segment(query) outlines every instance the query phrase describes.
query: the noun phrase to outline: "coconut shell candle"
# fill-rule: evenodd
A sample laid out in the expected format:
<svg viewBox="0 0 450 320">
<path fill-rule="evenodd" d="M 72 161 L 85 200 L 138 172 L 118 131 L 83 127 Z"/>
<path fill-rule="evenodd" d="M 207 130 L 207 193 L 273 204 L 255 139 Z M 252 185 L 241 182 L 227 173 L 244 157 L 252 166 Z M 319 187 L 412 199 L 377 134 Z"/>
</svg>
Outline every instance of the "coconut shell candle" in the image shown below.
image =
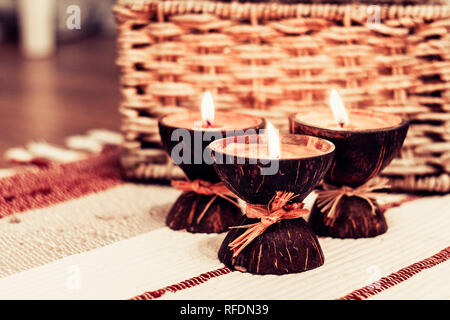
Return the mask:
<svg viewBox="0 0 450 320">
<path fill-rule="evenodd" d="M 175 164 L 179 165 L 187 177 L 187 181 L 173 181 L 172 185 L 183 192 L 169 211 L 165 223 L 171 228 L 177 230 L 185 229 L 190 232 L 199 233 L 216 233 L 225 231 L 236 223 L 242 216 L 241 209 L 237 204 L 233 194 L 222 184 L 213 167 L 211 157 L 204 151 L 211 141 L 228 136 L 242 135 L 246 133 L 256 133 L 259 129 L 264 127 L 264 119 L 244 114 L 214 112 L 214 107 L 211 95 L 206 93 L 203 99 L 201 112 L 176 113 L 167 115 L 159 120 L 159 131 L 164 148 L 172 158 Z"/>
<path fill-rule="evenodd" d="M 231 269 L 258 274 L 280 274 L 300 272 L 316 268 L 324 263 L 323 254 L 316 236 L 302 216 L 308 212 L 303 206 L 302 201 L 323 177 L 331 164 L 334 152 L 334 145 L 330 142 L 319 138 L 302 135 L 282 135 L 277 146 L 278 139 L 270 143 L 266 134 L 232 137 L 215 141 L 210 146 L 215 163 L 214 167 L 225 185 L 235 194 L 247 203 L 245 215 L 236 227 L 230 230 L 221 246 L 218 254 L 220 261 Z"/>
<path fill-rule="evenodd" d="M 399 116 L 370 110 L 354 109 L 346 111 L 341 100 L 334 90 L 330 97 L 330 105 L 331 109 L 319 108 L 295 114 L 290 119 L 290 132 L 298 134 L 307 134 L 323 138 L 332 141 L 336 147 L 336 154 L 332 165 L 325 177 L 324 191 L 319 191 L 319 196 L 311 212 L 309 221 L 314 231 L 319 235 L 343 238 L 351 238 L 372 237 L 386 232 L 387 226 L 383 213 L 376 201 L 376 194 L 372 191 L 388 187 L 385 183 L 375 183 L 372 179 L 391 162 L 394 157 L 400 150 L 407 133 L 409 124 L 407 120 Z"/>
</svg>

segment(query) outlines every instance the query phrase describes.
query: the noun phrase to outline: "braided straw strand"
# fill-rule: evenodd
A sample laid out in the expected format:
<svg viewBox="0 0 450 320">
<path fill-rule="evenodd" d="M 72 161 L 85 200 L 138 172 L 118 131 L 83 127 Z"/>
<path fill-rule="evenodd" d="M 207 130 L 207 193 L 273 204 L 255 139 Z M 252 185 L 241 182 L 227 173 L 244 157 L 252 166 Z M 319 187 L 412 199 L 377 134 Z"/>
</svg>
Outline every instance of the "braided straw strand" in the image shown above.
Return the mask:
<svg viewBox="0 0 450 320">
<path fill-rule="evenodd" d="M 376 190 L 385 189 L 390 187 L 386 179 L 379 180 L 369 180 L 364 184 L 356 188 L 352 188 L 348 186 L 337 187 L 330 184 L 323 183 L 324 191 L 318 191 L 317 204 L 321 212 L 325 214 L 325 218 L 324 221 L 327 226 L 332 226 L 338 217 L 337 212 L 337 207 L 343 196 L 352 197 L 358 197 L 366 201 L 370 205 L 372 214 L 375 215 L 376 208 L 373 201 L 380 195 L 372 191 Z"/>
<path fill-rule="evenodd" d="M 265 231 L 269 227 L 273 224 L 277 223 L 283 219 L 295 219 L 300 217 L 305 214 L 309 213 L 309 210 L 305 209 L 303 203 L 295 203 L 289 204 L 287 203 L 296 197 L 293 192 L 284 192 L 278 191 L 268 205 L 259 205 L 247 204 L 246 213 L 247 217 L 260 219 L 260 222 L 252 224 L 237 226 L 232 228 L 247 228 L 247 230 L 233 241 L 229 245 L 233 253 L 233 257 L 238 256 L 244 248 Z"/>
</svg>

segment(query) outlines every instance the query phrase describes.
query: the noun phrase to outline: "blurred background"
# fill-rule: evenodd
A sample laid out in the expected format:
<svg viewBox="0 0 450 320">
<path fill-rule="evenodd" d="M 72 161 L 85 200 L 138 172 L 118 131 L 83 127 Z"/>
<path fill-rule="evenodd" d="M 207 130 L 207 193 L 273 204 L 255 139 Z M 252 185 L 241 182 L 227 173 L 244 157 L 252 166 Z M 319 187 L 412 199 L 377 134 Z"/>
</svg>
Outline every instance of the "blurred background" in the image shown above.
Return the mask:
<svg viewBox="0 0 450 320">
<path fill-rule="evenodd" d="M 23 145 L 34 140 L 44 140 L 50 143 L 62 144 L 66 136 L 82 133 L 93 128 L 102 128 L 118 130 L 120 121 L 118 111 L 119 95 L 117 78 L 118 74 L 115 64 L 115 26 L 112 11 L 113 0 L 0 0 L 0 167 L 8 166 L 1 155 L 9 148 Z"/>
</svg>

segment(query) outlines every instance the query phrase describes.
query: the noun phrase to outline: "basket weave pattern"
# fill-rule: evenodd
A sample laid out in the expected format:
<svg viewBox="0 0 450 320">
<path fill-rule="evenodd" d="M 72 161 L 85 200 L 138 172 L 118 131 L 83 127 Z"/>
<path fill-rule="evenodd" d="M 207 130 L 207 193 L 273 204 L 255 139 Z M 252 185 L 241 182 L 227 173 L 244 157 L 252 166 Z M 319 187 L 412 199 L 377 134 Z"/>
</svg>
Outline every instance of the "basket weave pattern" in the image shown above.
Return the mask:
<svg viewBox="0 0 450 320">
<path fill-rule="evenodd" d="M 126 139 L 122 161 L 129 177 L 139 179 L 167 179 L 180 174 L 178 168 L 173 167 L 160 146 L 157 119 L 168 113 L 199 109 L 201 94 L 207 89 L 213 93 L 217 109 L 250 113 L 266 117 L 282 130 L 287 130 L 287 115 L 309 108 L 326 105 L 330 88 L 337 88 L 347 107 L 361 107 L 407 115 L 412 122 L 402 153 L 382 174 L 390 178 L 395 189 L 450 192 L 450 8 L 445 5 L 382 6 L 378 9 L 367 5 L 228 3 L 213 1 L 195 1 L 119 0 L 114 8 L 118 25 L 118 65 L 121 71 L 121 90 L 124 97 L 119 111 L 123 114 L 122 130 Z"/>
</svg>

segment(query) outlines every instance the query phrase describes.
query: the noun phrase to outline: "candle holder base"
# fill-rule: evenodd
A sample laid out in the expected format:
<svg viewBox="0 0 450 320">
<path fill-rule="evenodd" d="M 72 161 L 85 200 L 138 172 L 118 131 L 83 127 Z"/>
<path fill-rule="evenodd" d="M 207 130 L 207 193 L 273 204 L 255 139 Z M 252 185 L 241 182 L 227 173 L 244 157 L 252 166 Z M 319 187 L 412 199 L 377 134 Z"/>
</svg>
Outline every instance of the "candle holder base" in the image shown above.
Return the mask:
<svg viewBox="0 0 450 320">
<path fill-rule="evenodd" d="M 237 257 L 233 257 L 233 252 L 228 245 L 248 229 L 244 228 L 234 228 L 229 231 L 220 248 L 218 254 L 219 260 L 231 269 L 256 274 L 278 274 L 297 273 L 313 269 L 323 265 L 324 261 L 323 253 L 319 244 L 316 236 L 303 218 L 286 219 L 272 225 L 243 249 Z M 246 225 L 261 221 L 256 219 L 244 218 L 239 225 Z"/>
<path fill-rule="evenodd" d="M 386 232 L 388 228 L 383 211 L 375 200 L 372 201 L 376 209 L 373 215 L 371 207 L 367 201 L 361 198 L 353 196 L 350 197 L 344 196 L 339 202 L 336 209 L 336 213 L 337 218 L 332 225 L 326 225 L 324 218 L 325 215 L 318 207 L 316 202 L 311 211 L 308 222 L 313 230 L 317 235 L 338 238 L 367 238 L 377 236 Z"/>
<path fill-rule="evenodd" d="M 171 229 L 178 230 L 186 230 L 193 233 L 220 233 L 228 230 L 237 223 L 242 216 L 242 210 L 233 203 L 219 196 L 213 200 L 206 211 L 203 211 L 215 195 L 204 195 L 193 192 L 184 192 L 177 200 L 172 207 L 169 212 L 166 219 L 166 223 Z M 234 197 L 232 200 L 237 201 Z"/>
</svg>

